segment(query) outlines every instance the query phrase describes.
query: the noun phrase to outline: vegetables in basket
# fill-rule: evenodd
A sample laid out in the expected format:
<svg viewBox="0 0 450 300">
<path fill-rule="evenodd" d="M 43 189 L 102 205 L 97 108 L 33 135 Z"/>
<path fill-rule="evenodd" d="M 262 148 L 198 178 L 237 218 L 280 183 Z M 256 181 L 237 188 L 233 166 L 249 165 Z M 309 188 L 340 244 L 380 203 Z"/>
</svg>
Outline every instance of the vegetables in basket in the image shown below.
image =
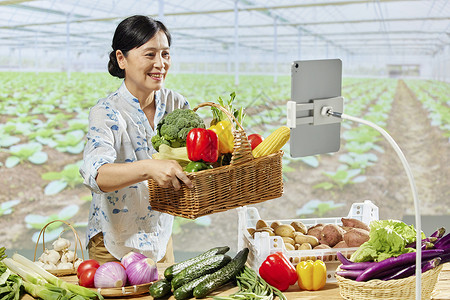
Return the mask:
<svg viewBox="0 0 450 300">
<path fill-rule="evenodd" d="M 258 145 L 252 152 L 253 156 L 256 158 L 272 154 L 278 151 L 286 144 L 290 137 L 290 129 L 286 126 L 282 126 L 273 132 Z"/>
<path fill-rule="evenodd" d="M 217 135 L 214 131 L 202 128 L 195 128 L 191 129 L 187 135 L 186 142 L 188 157 L 191 161 L 216 162 L 218 158 L 219 141 Z"/>
<path fill-rule="evenodd" d="M 204 128 L 206 127 L 203 120 L 197 113 L 189 109 L 176 109 L 168 114 L 157 124 L 157 134 L 152 137 L 151 141 L 154 148 L 159 152 L 159 148 L 163 143 L 174 148 L 182 147 L 186 146 L 186 138 L 189 131 L 194 128 Z"/>
<path fill-rule="evenodd" d="M 223 120 L 210 127 L 209 130 L 210 130 L 214 131 L 217 135 L 219 139 L 219 152 L 222 154 L 231 153 L 233 152 L 234 142 L 234 138 L 232 132 L 232 126 L 231 122 L 227 120 Z"/>
<path fill-rule="evenodd" d="M 211 169 L 214 167 L 210 164 L 208 164 L 204 162 L 201 162 L 191 161 L 184 169 L 185 172 L 197 172 L 203 170 Z"/>
<path fill-rule="evenodd" d="M 187 154 L 187 148 L 185 147 L 174 148 L 169 146 L 165 144 L 161 144 L 159 148 L 159 152 L 153 154 L 152 157 L 154 159 L 158 159 L 173 160 L 177 161 L 180 165 L 180 166 L 185 167 L 190 161 Z"/>
<path fill-rule="evenodd" d="M 302 261 L 298 263 L 296 269 L 298 276 L 298 284 L 301 290 L 305 290 L 314 291 L 322 289 L 325 285 L 327 276 L 326 270 L 326 266 L 324 262 L 320 260 L 312 261 L 311 259 L 306 261 Z"/>
</svg>

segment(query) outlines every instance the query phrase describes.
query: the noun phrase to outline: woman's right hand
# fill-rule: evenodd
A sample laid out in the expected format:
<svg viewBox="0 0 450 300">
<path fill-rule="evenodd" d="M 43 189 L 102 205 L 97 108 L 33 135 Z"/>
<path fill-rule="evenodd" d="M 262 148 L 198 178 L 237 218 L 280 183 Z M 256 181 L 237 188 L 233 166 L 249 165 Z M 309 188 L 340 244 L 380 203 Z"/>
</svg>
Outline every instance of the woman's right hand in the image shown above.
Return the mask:
<svg viewBox="0 0 450 300">
<path fill-rule="evenodd" d="M 156 181 L 156 183 L 162 187 L 168 188 L 172 186 L 175 190 L 179 190 L 181 187 L 181 183 L 185 183 L 188 188 L 194 187 L 191 181 L 184 172 L 182 168 L 177 161 L 173 160 L 163 160 L 151 159 L 152 164 L 150 178 Z"/>
<path fill-rule="evenodd" d="M 158 185 L 168 188 L 172 187 L 176 190 L 180 190 L 182 182 L 189 188 L 193 187 L 191 180 L 187 177 L 179 163 L 174 160 L 147 159 L 129 163 L 110 163 L 102 165 L 98 170 L 97 183 L 101 190 L 105 192 L 111 192 L 134 184 L 146 180 L 151 179 L 155 180 Z"/>
</svg>

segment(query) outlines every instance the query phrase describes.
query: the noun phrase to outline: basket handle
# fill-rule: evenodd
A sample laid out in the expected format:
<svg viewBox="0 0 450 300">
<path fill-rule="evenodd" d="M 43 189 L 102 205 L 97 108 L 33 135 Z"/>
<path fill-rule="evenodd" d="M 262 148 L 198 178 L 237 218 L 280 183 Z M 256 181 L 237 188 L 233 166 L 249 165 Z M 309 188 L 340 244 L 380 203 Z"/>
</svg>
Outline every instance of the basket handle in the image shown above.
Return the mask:
<svg viewBox="0 0 450 300">
<path fill-rule="evenodd" d="M 80 245 L 82 257 L 82 258 L 84 262 L 84 256 L 83 247 L 79 236 L 75 229 L 73 228 L 71 224 L 63 220 L 53 220 L 45 225 L 41 230 L 38 237 L 35 248 L 33 261 L 36 261 L 36 256 L 38 244 L 41 236 L 42 234 L 43 247 L 43 251 L 45 251 L 45 241 L 44 237 L 46 228 L 51 224 L 55 222 L 61 222 L 67 225 L 72 231 L 74 235 L 75 239 L 75 249 L 74 251 L 76 255 L 77 251 L 77 244 L 79 244 Z M 60 233 L 63 234 L 64 230 Z M 75 260 L 71 263 L 74 264 Z"/>
<path fill-rule="evenodd" d="M 205 102 L 201 103 L 194 108 L 193 107 L 193 111 L 195 111 L 199 108 L 208 106 L 215 107 L 219 109 L 226 114 L 232 124 L 235 123 L 238 125 L 239 129 L 235 129 L 233 125 L 233 128 L 234 144 L 232 156 L 231 160 L 230 165 L 236 165 L 240 163 L 244 163 L 253 160 L 254 158 L 252 154 L 252 150 L 245 131 L 241 125 L 235 117 L 230 112 L 220 105 L 212 102 Z"/>
</svg>

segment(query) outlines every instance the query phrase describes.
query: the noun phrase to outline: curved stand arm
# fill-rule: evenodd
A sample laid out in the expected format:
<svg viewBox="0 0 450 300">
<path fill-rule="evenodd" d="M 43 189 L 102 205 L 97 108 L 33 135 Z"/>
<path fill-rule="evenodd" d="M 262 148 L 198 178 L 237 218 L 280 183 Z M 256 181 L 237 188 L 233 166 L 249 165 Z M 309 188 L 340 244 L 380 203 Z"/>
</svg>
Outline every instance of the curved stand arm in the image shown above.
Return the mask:
<svg viewBox="0 0 450 300">
<path fill-rule="evenodd" d="M 408 177 L 413 197 L 415 210 L 416 236 L 416 299 L 419 300 L 421 299 L 421 273 L 422 275 L 421 266 L 421 238 L 422 240 L 421 231 L 421 220 L 420 215 L 418 194 L 412 173 L 408 163 L 403 153 L 397 144 L 394 140 L 384 129 L 377 125 L 369 121 L 365 120 L 342 113 L 335 112 L 331 109 L 325 112 L 328 116 L 332 116 L 356 122 L 364 124 L 369 126 L 375 129 L 382 134 L 394 149 L 396 153 L 400 159 Z"/>
</svg>

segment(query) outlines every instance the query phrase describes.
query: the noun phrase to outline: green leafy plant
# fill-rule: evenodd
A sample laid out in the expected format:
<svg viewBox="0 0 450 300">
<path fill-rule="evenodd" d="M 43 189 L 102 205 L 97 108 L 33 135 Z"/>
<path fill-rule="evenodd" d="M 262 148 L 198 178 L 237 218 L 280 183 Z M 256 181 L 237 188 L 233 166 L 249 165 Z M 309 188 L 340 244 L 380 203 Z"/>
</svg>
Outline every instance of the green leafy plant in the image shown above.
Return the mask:
<svg viewBox="0 0 450 300">
<path fill-rule="evenodd" d="M 299 209 L 296 211 L 296 215 L 300 217 L 301 218 L 305 218 L 309 216 L 314 215 L 312 216 L 322 217 L 331 211 L 343 206 L 345 205 L 342 203 L 334 203 L 334 201 L 323 201 L 315 199 L 316 200 L 311 200 L 305 204 Z"/>
<path fill-rule="evenodd" d="M 0 204 L 0 216 L 10 214 L 13 212 L 13 207 L 20 203 L 20 200 L 12 200 L 10 201 L 4 202 Z"/>
<path fill-rule="evenodd" d="M 66 165 L 62 171 L 58 172 L 49 172 L 42 174 L 41 178 L 45 180 L 52 181 L 45 187 L 44 191 L 45 195 L 53 195 L 57 194 L 63 190 L 67 187 L 71 187 L 72 188 L 78 185 L 83 183 L 83 179 L 79 173 L 79 169 L 83 161 L 78 161 L 77 163 L 73 164 Z"/>
<path fill-rule="evenodd" d="M 349 169 L 347 165 L 342 165 L 334 172 L 324 172 L 324 174 L 332 181 L 327 183 L 321 183 L 314 186 L 313 188 L 322 188 L 326 190 L 334 187 L 335 186 L 341 189 L 346 185 L 359 182 L 363 182 L 367 179 L 363 176 L 355 177 L 361 173 L 361 169 Z"/>
<path fill-rule="evenodd" d="M 8 157 L 5 163 L 6 168 L 11 168 L 26 160 L 27 160 L 34 164 L 43 164 L 48 160 L 48 156 L 46 152 L 41 151 L 43 147 L 40 143 L 33 142 L 29 143 L 11 146 L 9 149 L 11 156 Z"/>
</svg>

